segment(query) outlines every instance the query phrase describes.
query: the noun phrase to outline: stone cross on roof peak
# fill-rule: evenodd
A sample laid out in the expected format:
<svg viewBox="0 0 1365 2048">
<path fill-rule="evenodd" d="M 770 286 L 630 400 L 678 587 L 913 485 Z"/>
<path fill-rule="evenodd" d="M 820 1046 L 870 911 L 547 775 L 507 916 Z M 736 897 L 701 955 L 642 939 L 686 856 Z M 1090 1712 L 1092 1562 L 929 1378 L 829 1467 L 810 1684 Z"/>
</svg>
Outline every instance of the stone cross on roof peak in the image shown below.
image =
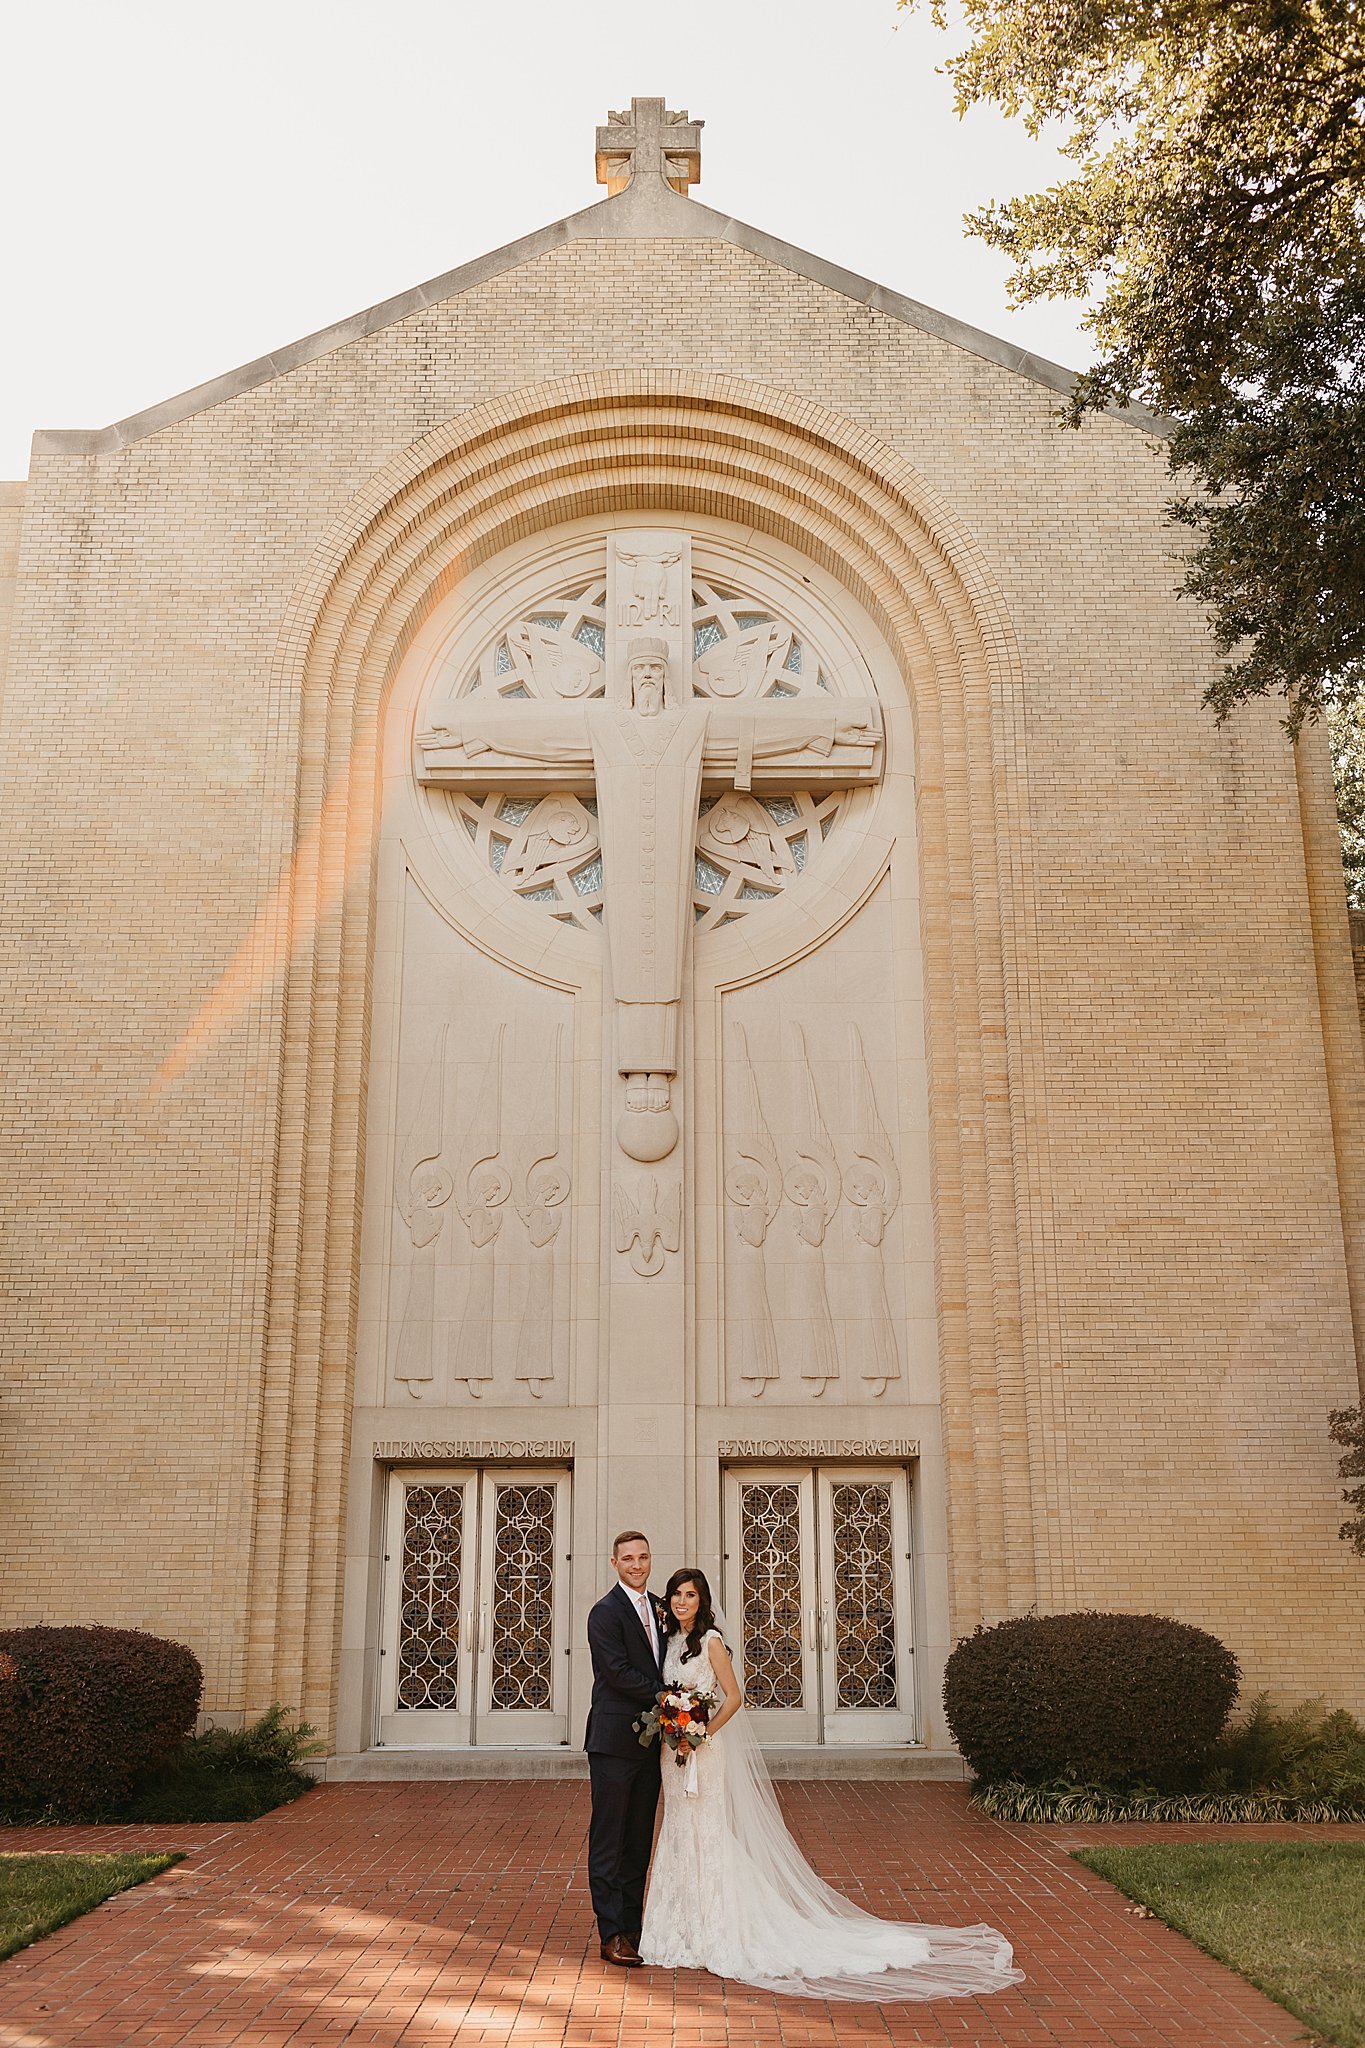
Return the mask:
<svg viewBox="0 0 1365 2048">
<path fill-rule="evenodd" d="M 700 181 L 700 132 L 704 122 L 690 120 L 687 110 L 668 111 L 662 98 L 633 98 L 629 113 L 609 111 L 607 125 L 596 130 L 596 177 L 614 196 L 638 177 L 658 177 L 682 195 Z"/>
</svg>

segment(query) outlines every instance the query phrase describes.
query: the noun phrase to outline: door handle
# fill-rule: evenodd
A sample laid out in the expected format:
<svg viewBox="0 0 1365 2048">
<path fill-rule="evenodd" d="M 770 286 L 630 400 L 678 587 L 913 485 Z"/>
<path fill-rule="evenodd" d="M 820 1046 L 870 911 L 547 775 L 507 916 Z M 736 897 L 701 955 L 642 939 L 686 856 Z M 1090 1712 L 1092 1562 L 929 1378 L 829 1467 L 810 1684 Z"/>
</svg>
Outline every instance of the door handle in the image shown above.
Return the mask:
<svg viewBox="0 0 1365 2048">
<path fill-rule="evenodd" d="M 472 1647 L 473 1626 L 472 1621 L 472 1610 L 466 1610 L 464 1618 L 462 1643 L 466 1650 Z"/>
<path fill-rule="evenodd" d="M 822 1627 L 823 1647 L 826 1652 L 831 1648 L 831 1631 L 828 1602 L 822 1606 Z"/>
<path fill-rule="evenodd" d="M 479 1619 L 478 1642 L 477 1646 L 480 1654 L 484 1653 L 486 1646 L 487 1624 L 487 1608 L 485 1604 L 480 1609 Z"/>
<path fill-rule="evenodd" d="M 808 1612 L 808 1647 L 813 1653 L 818 1647 L 818 1609 L 812 1605 Z"/>
</svg>

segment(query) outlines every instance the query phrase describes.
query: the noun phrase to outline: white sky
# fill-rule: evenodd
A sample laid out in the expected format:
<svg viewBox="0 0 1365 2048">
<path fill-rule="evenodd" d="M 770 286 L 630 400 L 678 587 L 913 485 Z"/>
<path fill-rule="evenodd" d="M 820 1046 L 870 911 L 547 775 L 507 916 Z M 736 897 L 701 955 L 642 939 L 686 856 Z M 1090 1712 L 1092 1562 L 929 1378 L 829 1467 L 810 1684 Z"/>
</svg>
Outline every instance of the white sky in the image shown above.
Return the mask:
<svg viewBox="0 0 1365 2048">
<path fill-rule="evenodd" d="M 24 477 L 34 427 L 101 427 L 592 203 L 594 126 L 635 95 L 657 95 L 703 119 L 703 202 L 1072 367 L 1090 358 L 1074 303 L 1008 311 L 1004 262 L 961 230 L 967 207 L 1052 182 L 1065 168 L 1050 150 L 991 114 L 955 117 L 949 81 L 936 70 L 950 45 L 924 20 L 901 17 L 890 0 L 518 0 L 477 7 L 464 0 L 49 0 L 8 11 L 0 105 L 10 303 L 0 342 L 0 477 Z"/>
</svg>

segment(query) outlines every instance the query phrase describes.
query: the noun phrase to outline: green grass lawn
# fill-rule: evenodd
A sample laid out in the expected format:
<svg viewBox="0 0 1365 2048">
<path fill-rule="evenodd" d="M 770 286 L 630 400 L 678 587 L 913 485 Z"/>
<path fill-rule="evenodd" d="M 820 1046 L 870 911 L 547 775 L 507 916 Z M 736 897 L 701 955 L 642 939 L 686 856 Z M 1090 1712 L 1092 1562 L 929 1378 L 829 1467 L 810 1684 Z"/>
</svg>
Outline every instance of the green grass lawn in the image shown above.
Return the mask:
<svg viewBox="0 0 1365 2048">
<path fill-rule="evenodd" d="M 1255 1843 L 1160 1844 L 1074 1851 L 1078 1860 L 1235 1970 L 1339 2048 L 1365 2048 L 1365 1843 L 1259 1841 Z"/>
<path fill-rule="evenodd" d="M 176 1853 L 141 1854 L 123 1853 L 0 1853 L 0 1957 L 6 1957 L 85 1912 L 112 1895 L 137 1884 L 183 1859 Z"/>
</svg>

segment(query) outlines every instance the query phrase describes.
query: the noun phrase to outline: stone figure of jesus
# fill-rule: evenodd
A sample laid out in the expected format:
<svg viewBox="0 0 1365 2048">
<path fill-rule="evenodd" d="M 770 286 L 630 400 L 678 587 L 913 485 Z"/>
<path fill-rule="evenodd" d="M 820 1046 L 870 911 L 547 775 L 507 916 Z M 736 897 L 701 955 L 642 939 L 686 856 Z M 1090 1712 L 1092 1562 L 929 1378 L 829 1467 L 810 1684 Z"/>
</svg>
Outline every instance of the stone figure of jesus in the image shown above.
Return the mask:
<svg viewBox="0 0 1365 2048">
<path fill-rule="evenodd" d="M 631 1159 L 653 1163 L 671 1154 L 680 1133 L 672 1092 L 679 1065 L 679 1020 L 691 923 L 692 874 L 699 799 L 703 791 L 749 793 L 756 785 L 840 788 L 878 779 L 882 734 L 879 708 L 871 699 L 761 697 L 723 701 L 695 693 L 690 674 L 690 543 L 686 534 L 634 536 L 629 552 L 614 537 L 612 557 L 630 566 L 629 589 L 619 608 L 627 622 L 607 667 L 617 684 L 605 698 L 547 703 L 461 701 L 418 740 L 420 781 L 541 797 L 552 789 L 596 796 L 603 852 L 605 922 L 615 1013 L 615 1063 L 625 1082 L 625 1110 L 616 1128 L 621 1147 Z M 634 629 L 644 614 L 674 628 L 673 641 Z"/>
</svg>

